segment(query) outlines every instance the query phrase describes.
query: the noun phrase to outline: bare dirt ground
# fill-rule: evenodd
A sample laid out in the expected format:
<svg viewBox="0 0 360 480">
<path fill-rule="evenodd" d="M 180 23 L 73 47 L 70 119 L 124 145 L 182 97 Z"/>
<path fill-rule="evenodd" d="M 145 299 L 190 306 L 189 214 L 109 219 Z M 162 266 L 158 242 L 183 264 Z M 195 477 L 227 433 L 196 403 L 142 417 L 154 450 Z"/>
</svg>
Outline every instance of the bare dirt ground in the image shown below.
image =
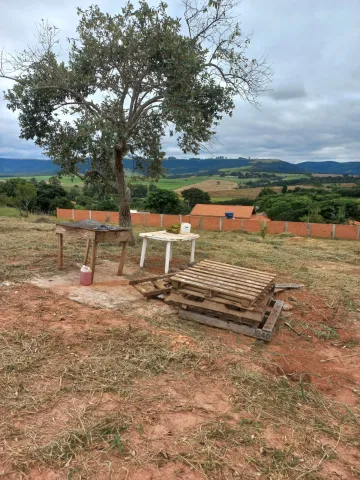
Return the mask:
<svg viewBox="0 0 360 480">
<path fill-rule="evenodd" d="M 110 244 L 100 248 L 98 266 L 93 287 L 79 287 L 77 279 L 84 244 L 80 241 L 65 242 L 65 270 L 58 275 L 55 268 L 56 250 L 53 225 L 0 219 L 0 389 L 0 474 L 3 479 L 127 479 L 131 480 L 190 479 L 360 479 L 360 373 L 358 367 L 360 355 L 360 307 L 358 296 L 360 285 L 360 243 L 268 235 L 264 241 L 259 236 L 234 233 L 201 232 L 196 259 L 207 258 L 277 272 L 279 281 L 303 282 L 307 288 L 278 294 L 290 307 L 282 314 L 280 329 L 269 345 L 243 336 L 179 320 L 175 310 L 158 300 L 146 302 L 127 282 L 131 278 L 163 271 L 164 252 L 158 244 L 150 244 L 145 273 L 137 269 L 140 245 L 130 248 L 124 278 L 114 277 L 119 250 Z M 183 264 L 187 257 L 187 246 L 180 246 L 174 253 L 174 265 Z"/>
</svg>

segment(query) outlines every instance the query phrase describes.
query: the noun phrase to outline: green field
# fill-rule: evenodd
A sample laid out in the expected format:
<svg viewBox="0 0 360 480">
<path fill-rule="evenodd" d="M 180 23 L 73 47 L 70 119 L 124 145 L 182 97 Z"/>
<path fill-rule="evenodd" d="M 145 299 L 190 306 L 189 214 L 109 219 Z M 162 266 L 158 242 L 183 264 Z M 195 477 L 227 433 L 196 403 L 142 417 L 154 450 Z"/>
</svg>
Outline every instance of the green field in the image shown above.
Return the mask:
<svg viewBox="0 0 360 480">
<path fill-rule="evenodd" d="M 3 206 L 1 207 L 0 208 L 0 217 L 20 217 L 20 215 L 18 211 L 14 208 Z"/>
<path fill-rule="evenodd" d="M 65 177 L 60 178 L 60 181 L 63 187 L 66 189 L 70 188 L 76 185 L 81 186 L 83 185 L 83 181 L 77 177 L 63 176 Z M 47 181 L 54 175 L 40 175 L 38 176 L 32 176 L 10 177 L 0 177 L 0 181 L 4 181 L 16 178 L 22 178 L 26 180 L 31 180 L 29 179 L 34 178 L 38 181 Z"/>
</svg>

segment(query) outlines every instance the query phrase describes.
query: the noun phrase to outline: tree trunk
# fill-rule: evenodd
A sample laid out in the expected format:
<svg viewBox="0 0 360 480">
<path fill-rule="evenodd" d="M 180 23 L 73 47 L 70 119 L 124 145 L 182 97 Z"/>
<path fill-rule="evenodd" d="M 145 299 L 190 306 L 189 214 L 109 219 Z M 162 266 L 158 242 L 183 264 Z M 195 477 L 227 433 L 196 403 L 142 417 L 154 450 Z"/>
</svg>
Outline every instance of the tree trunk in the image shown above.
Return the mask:
<svg viewBox="0 0 360 480">
<path fill-rule="evenodd" d="M 130 205 L 126 191 L 125 175 L 123 166 L 124 150 L 120 148 L 115 148 L 115 171 L 117 186 L 118 191 L 120 199 L 119 212 L 119 225 L 131 229 L 131 238 L 129 243 L 134 246 L 135 242 L 133 233 L 130 209 Z"/>
</svg>

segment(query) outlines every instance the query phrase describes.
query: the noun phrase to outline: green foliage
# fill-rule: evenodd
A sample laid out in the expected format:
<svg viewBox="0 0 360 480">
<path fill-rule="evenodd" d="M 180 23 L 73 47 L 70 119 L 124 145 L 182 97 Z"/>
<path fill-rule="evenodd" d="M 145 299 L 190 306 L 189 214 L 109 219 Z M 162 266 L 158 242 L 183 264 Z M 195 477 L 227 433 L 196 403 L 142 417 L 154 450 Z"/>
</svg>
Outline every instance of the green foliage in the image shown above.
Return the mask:
<svg viewBox="0 0 360 480">
<path fill-rule="evenodd" d="M 146 198 L 146 197 L 148 193 L 148 189 L 147 185 L 137 183 L 133 184 L 129 184 L 128 186 L 130 189 L 132 198 Z"/>
<path fill-rule="evenodd" d="M 282 188 L 281 193 L 283 194 L 287 193 L 288 187 L 286 184 L 282 186 Z"/>
<path fill-rule="evenodd" d="M 262 211 L 265 211 L 271 220 L 296 221 L 304 221 L 314 223 L 346 223 L 349 219 L 360 220 L 360 205 L 358 201 L 350 198 L 343 198 L 333 191 L 313 189 L 302 189 L 298 188 L 283 195 L 263 195 L 258 197 L 256 203 Z"/>
<path fill-rule="evenodd" d="M 207 204 L 211 203 L 211 201 L 209 193 L 202 190 L 198 188 L 189 188 L 191 189 L 184 190 L 181 194 L 184 199 L 192 209 L 196 204 Z"/>
<path fill-rule="evenodd" d="M 173 214 L 185 214 L 189 213 L 189 207 L 185 203 L 181 201 L 178 195 L 172 191 L 158 189 L 150 193 L 144 205 L 145 209 L 147 209 L 154 213 Z"/>
<path fill-rule="evenodd" d="M 261 226 L 260 230 L 260 234 L 263 240 L 265 239 L 268 229 L 267 223 L 265 221 Z"/>
<path fill-rule="evenodd" d="M 264 197 L 268 196 L 277 195 L 277 193 L 276 191 L 269 187 L 264 187 L 259 194 L 258 197 Z"/>
</svg>

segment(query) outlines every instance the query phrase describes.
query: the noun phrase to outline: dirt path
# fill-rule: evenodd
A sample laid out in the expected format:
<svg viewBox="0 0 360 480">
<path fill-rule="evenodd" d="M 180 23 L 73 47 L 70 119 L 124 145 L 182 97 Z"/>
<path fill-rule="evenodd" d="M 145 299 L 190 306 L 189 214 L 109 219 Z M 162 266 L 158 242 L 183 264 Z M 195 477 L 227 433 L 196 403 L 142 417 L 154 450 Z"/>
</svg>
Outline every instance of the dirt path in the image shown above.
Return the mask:
<svg viewBox="0 0 360 480">
<path fill-rule="evenodd" d="M 321 301 L 316 301 L 307 291 L 283 294 L 295 306 L 285 319 L 301 332 L 302 338 L 284 326 L 270 345 L 259 344 L 252 339 L 179 321 L 176 315 L 158 308 L 158 314 L 146 319 L 103 308 L 93 308 L 57 295 L 46 289 L 24 284 L 1 288 L 1 379 L 2 399 L 0 404 L 2 448 L 0 457 L 5 478 L 19 478 L 20 472 L 30 479 L 96 478 L 159 479 L 218 479 L 295 478 L 318 464 L 326 452 L 336 451 L 338 456 L 323 462 L 316 478 L 358 478 L 359 449 L 356 445 L 354 420 L 348 412 L 333 401 L 346 403 L 351 413 L 358 407 L 360 381 L 356 357 L 346 355 L 359 353 L 356 336 L 341 325 L 341 311 L 333 312 Z M 335 339 L 323 338 L 312 330 L 325 315 L 337 335 Z M 344 359 L 321 362 L 339 355 Z M 304 304 L 313 306 L 311 311 L 304 311 Z"/>
</svg>

